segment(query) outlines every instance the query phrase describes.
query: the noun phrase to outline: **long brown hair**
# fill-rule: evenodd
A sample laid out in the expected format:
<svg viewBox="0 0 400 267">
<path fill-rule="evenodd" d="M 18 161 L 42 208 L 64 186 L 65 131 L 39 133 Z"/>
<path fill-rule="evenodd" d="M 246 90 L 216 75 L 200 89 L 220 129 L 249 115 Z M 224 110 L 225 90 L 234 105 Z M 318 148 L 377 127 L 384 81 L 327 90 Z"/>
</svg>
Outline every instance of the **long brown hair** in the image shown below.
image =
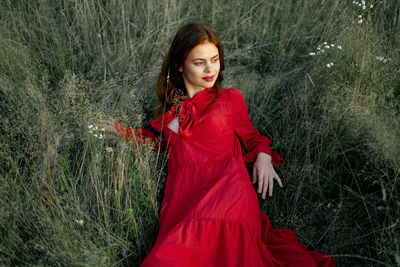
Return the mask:
<svg viewBox="0 0 400 267">
<path fill-rule="evenodd" d="M 174 96 L 178 93 L 178 89 L 182 89 L 187 94 L 182 74 L 179 69 L 183 64 L 189 52 L 197 45 L 206 42 L 210 42 L 215 44 L 219 52 L 220 70 L 214 86 L 217 90 L 215 95 L 209 103 L 206 109 L 213 103 L 215 102 L 219 94 L 219 90 L 221 86 L 223 79 L 222 71 L 224 70 L 224 59 L 222 46 L 220 40 L 213 31 L 204 24 L 196 23 L 189 23 L 180 28 L 176 34 L 173 40 L 168 53 L 162 64 L 161 71 L 158 77 L 156 85 L 158 100 L 158 104 L 155 109 L 155 118 L 161 116 L 173 106 L 174 102 Z"/>
</svg>

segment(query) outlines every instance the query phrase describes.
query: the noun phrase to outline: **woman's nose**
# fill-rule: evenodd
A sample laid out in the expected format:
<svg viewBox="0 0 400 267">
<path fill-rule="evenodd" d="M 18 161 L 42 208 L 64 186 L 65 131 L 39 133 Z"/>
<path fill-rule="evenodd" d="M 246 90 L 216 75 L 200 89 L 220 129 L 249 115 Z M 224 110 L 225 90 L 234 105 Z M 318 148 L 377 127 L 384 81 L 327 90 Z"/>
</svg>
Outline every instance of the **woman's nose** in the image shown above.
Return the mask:
<svg viewBox="0 0 400 267">
<path fill-rule="evenodd" d="M 205 72 L 208 72 L 206 73 L 211 72 L 212 68 L 211 64 L 210 63 L 206 63 L 205 68 Z"/>
</svg>

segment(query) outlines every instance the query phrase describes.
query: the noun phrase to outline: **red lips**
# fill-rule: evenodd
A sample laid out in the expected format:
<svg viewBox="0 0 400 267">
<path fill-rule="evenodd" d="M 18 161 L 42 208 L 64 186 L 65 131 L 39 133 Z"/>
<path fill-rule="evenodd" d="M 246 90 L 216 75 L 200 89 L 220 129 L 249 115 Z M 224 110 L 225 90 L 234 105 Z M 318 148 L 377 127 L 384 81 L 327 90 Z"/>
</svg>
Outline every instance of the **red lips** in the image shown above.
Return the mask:
<svg viewBox="0 0 400 267">
<path fill-rule="evenodd" d="M 211 76 L 202 77 L 202 79 L 208 82 L 214 81 L 213 80 L 215 75 Z"/>
</svg>

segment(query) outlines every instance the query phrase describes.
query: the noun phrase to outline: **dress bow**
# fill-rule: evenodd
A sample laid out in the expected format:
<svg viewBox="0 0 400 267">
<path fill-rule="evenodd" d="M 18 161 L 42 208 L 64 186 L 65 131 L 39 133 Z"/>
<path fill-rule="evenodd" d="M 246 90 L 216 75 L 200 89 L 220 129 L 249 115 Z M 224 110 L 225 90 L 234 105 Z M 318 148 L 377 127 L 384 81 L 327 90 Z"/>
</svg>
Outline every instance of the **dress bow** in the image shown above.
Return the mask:
<svg viewBox="0 0 400 267">
<path fill-rule="evenodd" d="M 181 104 L 178 122 L 179 120 L 179 127 L 178 134 L 182 136 L 187 138 L 191 137 L 192 133 L 191 134 L 191 129 L 195 124 L 196 126 L 197 119 L 197 115 L 198 109 L 195 103 L 193 103 L 187 99 L 185 99 Z"/>
</svg>

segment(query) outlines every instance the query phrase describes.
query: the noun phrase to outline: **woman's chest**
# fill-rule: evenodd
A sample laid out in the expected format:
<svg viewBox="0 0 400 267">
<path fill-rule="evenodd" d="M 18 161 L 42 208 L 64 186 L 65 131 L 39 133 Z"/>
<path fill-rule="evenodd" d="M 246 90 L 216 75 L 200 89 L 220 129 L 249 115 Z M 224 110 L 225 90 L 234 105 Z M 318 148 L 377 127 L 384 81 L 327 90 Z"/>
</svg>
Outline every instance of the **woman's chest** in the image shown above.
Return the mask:
<svg viewBox="0 0 400 267">
<path fill-rule="evenodd" d="M 213 140 L 219 137 L 225 136 L 233 133 L 233 129 L 234 119 L 231 112 L 232 108 L 230 102 L 219 101 L 214 103 L 209 108 L 197 108 L 196 114 L 179 114 L 167 124 L 167 127 L 178 136 L 182 137 L 186 137 L 190 136 L 192 138 Z M 188 116 L 192 116 L 191 121 L 187 122 L 183 121 L 179 116 L 185 117 Z"/>
</svg>

